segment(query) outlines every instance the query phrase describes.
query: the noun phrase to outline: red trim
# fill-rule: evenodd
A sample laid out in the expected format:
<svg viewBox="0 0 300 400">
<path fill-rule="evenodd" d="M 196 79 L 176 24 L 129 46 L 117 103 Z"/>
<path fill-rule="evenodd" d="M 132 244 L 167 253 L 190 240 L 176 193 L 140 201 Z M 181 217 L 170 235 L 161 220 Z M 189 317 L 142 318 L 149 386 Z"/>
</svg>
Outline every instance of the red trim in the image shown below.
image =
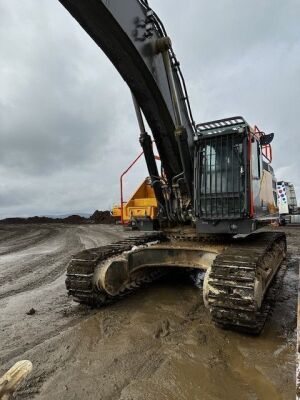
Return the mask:
<svg viewBox="0 0 300 400">
<path fill-rule="evenodd" d="M 266 145 L 262 147 L 263 155 L 267 160 L 270 164 L 272 161 L 272 148 L 270 144 L 269 144 L 267 145 Z"/>
</svg>

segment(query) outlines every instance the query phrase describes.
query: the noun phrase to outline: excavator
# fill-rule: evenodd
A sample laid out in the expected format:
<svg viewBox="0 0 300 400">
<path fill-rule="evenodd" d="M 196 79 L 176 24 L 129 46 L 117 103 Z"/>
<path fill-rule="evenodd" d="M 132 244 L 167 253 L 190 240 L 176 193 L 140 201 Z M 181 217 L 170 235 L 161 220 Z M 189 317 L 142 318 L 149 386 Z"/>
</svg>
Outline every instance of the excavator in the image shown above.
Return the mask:
<svg viewBox="0 0 300 400">
<path fill-rule="evenodd" d="M 171 41 L 161 20 L 146 0 L 59 0 L 110 60 L 127 84 L 131 92 L 140 132 L 139 140 L 142 148 L 158 206 L 159 230 L 141 236 L 133 237 L 109 245 L 82 251 L 73 256 L 67 268 L 66 289 L 76 302 L 94 307 L 103 306 L 123 297 L 144 283 L 153 281 L 165 273 L 173 273 L 176 268 L 205 272 L 203 284 L 203 299 L 213 322 L 219 327 L 258 335 L 262 331 L 270 308 L 268 294 L 286 254 L 286 238 L 284 233 L 264 228 L 278 220 L 276 181 L 271 164 L 271 143 L 275 134 L 267 134 L 256 127 L 251 127 L 242 116 L 237 116 L 195 124 L 185 81 Z M 153 143 L 155 143 L 161 162 L 160 171 L 154 157 Z M 150 135 L 145 129 L 145 118 L 150 129 Z"/>
</svg>

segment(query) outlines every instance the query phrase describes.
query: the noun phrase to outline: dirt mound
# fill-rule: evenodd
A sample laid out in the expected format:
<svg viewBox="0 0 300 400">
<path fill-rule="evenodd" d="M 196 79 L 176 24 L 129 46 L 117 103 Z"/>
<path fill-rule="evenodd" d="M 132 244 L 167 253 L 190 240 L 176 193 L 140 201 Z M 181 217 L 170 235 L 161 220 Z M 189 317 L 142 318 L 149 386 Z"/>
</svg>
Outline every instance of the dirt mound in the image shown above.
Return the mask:
<svg viewBox="0 0 300 400">
<path fill-rule="evenodd" d="M 100 211 L 96 210 L 90 218 L 94 223 L 99 224 L 112 224 L 115 222 L 113 217 L 110 212 L 111 211 Z"/>
<path fill-rule="evenodd" d="M 43 217 L 33 216 L 35 217 L 23 218 L 14 217 L 12 218 L 8 218 L 0 220 L 0 223 L 19 224 L 22 223 L 51 223 L 58 222 L 61 220 L 47 217 Z"/>
<path fill-rule="evenodd" d="M 110 211 L 100 211 L 96 210 L 90 218 L 86 218 L 82 216 L 78 215 L 71 215 L 64 218 L 59 218 L 43 217 L 37 216 L 26 218 L 12 217 L 14 218 L 8 218 L 0 220 L 0 223 L 13 224 L 27 224 L 34 223 L 38 224 L 49 223 L 57 223 L 80 224 L 90 223 L 101 224 L 113 224 L 115 219 L 111 216 Z"/>
<path fill-rule="evenodd" d="M 89 222 L 89 219 L 83 217 L 78 215 L 71 215 L 69 216 L 64 218 L 60 221 L 67 223 L 76 224 L 86 223 Z"/>
</svg>

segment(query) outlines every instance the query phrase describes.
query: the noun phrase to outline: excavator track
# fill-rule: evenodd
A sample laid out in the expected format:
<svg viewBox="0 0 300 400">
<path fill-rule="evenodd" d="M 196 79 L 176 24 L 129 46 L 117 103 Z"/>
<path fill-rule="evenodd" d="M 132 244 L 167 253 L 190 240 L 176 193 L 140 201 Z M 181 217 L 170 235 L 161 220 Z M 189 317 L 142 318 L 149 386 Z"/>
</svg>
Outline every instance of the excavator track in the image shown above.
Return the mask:
<svg viewBox="0 0 300 400">
<path fill-rule="evenodd" d="M 252 334 L 259 334 L 263 328 L 284 275 L 285 266 L 281 267 L 279 274 L 274 278 L 286 254 L 286 238 L 284 233 L 278 232 L 258 232 L 250 235 L 245 239 L 226 242 L 225 250 L 216 256 L 206 275 L 204 289 L 206 302 L 214 322 L 219 327 L 236 330 Z M 137 237 L 133 237 L 102 247 L 85 250 L 75 255 L 70 262 L 67 269 L 66 285 L 68 292 L 76 302 L 95 307 L 103 306 L 119 299 L 135 290 L 145 283 L 149 283 L 163 275 L 165 270 L 159 268 L 149 268 L 143 269 L 131 275 L 126 284 L 114 295 L 108 293 L 95 284 L 94 275 L 105 269 L 106 261 L 110 262 L 115 258 L 140 246 L 150 245 L 171 240 L 175 237 L 165 236 L 161 231 Z M 181 238 L 176 237 L 175 241 L 179 243 Z M 194 242 L 194 237 L 189 239 Z"/>
<path fill-rule="evenodd" d="M 286 254 L 286 238 L 284 233 L 276 232 L 260 232 L 248 236 L 247 240 L 241 240 L 231 245 L 221 254 L 216 257 L 210 270 L 207 282 L 207 301 L 213 321 L 219 326 L 223 328 L 236 330 L 252 334 L 259 334 L 264 326 L 276 294 L 284 275 L 284 265 L 277 277 L 274 278 Z"/>
<path fill-rule="evenodd" d="M 161 233 L 156 232 L 150 234 L 134 237 L 130 237 L 124 240 L 111 244 L 97 248 L 87 249 L 73 256 L 67 268 L 66 285 L 69 294 L 73 297 L 74 301 L 91 306 L 96 307 L 103 306 L 121 298 L 135 290 L 143 284 L 148 283 L 158 278 L 162 275 L 162 271 L 158 268 L 147 271 L 147 274 L 137 274 L 134 280 L 130 281 L 122 291 L 114 296 L 107 294 L 104 290 L 100 290 L 94 285 L 93 278 L 95 269 L 109 259 L 131 250 L 136 246 L 145 245 L 152 242 L 162 241 L 164 238 Z"/>
</svg>

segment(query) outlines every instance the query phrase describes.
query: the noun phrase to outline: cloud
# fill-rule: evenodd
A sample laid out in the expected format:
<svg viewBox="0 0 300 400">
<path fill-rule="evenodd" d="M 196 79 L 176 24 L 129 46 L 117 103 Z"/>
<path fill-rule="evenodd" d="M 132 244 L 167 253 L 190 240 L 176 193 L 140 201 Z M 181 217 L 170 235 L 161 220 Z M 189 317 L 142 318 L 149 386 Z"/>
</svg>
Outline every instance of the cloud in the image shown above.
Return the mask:
<svg viewBox="0 0 300 400">
<path fill-rule="evenodd" d="M 58 2 L 29 0 L 25 2 L 0 0 L 0 216 L 93 211 L 94 209 L 110 207 L 119 197 L 119 175 L 139 152 L 138 129 L 129 91 L 126 85 L 102 52 Z M 195 117 L 198 122 L 239 114 L 268 132 L 274 131 L 277 135 L 274 144 L 274 166 L 279 178 L 291 181 L 299 188 L 299 164 L 298 109 L 300 101 L 300 34 L 298 19 L 300 4 L 297 0 L 254 0 L 250 2 L 234 0 L 195 1 L 191 0 L 174 5 L 173 0 L 151 0 L 151 4 L 161 17 L 171 37 L 185 76 Z M 127 196 L 146 174 L 145 161 L 141 161 L 126 180 Z"/>
</svg>

